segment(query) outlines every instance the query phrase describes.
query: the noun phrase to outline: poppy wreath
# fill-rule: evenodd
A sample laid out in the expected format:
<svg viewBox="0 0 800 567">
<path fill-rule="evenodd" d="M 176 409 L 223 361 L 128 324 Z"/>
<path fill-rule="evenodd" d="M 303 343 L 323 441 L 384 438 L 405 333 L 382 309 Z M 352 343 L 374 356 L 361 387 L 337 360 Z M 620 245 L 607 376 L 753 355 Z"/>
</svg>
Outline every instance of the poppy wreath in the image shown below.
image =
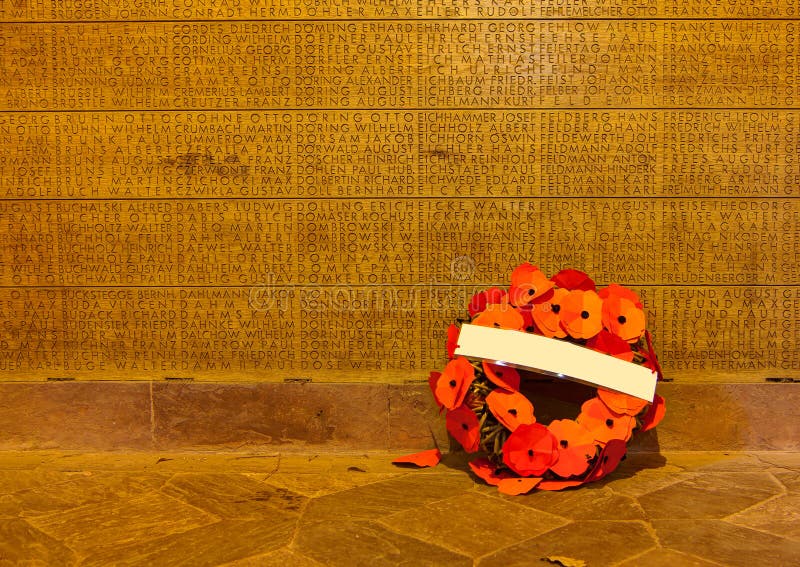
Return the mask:
<svg viewBox="0 0 800 567">
<path fill-rule="evenodd" d="M 514 367 L 474 361 L 454 355 L 460 329 L 455 323 L 448 328 L 447 344 L 448 362 L 443 371 L 430 373 L 429 385 L 440 411 L 446 411 L 446 428 L 467 453 L 484 453 L 468 465 L 476 475 L 505 494 L 523 494 L 535 489 L 559 490 L 598 480 L 612 472 L 624 457 L 634 431 L 646 431 L 655 427 L 665 415 L 665 400 L 656 394 L 652 403 L 626 394 L 598 388 L 595 396 L 585 401 L 576 419 L 557 419 L 546 425 L 537 422 L 533 403 L 520 391 L 521 375 Z M 649 368 L 661 379 L 662 374 L 645 321 L 643 306 L 637 293 L 614 283 L 600 290 L 586 273 L 572 269 L 562 270 L 550 279 L 536 266 L 526 263 L 513 270 L 509 289 L 492 287 L 473 296 L 468 306 L 470 324 L 530 332 L 556 340 L 563 340 Z M 442 456 L 437 448 L 395 459 L 394 463 L 411 463 L 420 466 L 434 466 Z"/>
</svg>

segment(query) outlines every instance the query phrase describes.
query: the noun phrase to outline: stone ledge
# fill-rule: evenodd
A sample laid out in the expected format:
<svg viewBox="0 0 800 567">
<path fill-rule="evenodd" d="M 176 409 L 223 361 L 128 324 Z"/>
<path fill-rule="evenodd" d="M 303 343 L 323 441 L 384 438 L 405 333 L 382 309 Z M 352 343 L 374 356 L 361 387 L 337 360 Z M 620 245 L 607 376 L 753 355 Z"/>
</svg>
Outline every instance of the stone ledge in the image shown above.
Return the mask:
<svg viewBox="0 0 800 567">
<path fill-rule="evenodd" d="M 61 383 L 0 383 L 0 450 L 276 450 L 320 449 L 413 451 L 432 447 L 435 440 L 443 451 L 450 447 L 443 422 L 425 384 L 205 383 L 97 382 Z M 800 403 L 800 384 L 687 384 L 661 383 L 657 389 L 667 400 L 667 416 L 658 428 L 633 440 L 630 451 L 800 451 L 800 432 L 791 419 Z M 539 421 L 575 416 L 582 391 L 559 384 L 538 384 L 533 399 Z"/>
</svg>

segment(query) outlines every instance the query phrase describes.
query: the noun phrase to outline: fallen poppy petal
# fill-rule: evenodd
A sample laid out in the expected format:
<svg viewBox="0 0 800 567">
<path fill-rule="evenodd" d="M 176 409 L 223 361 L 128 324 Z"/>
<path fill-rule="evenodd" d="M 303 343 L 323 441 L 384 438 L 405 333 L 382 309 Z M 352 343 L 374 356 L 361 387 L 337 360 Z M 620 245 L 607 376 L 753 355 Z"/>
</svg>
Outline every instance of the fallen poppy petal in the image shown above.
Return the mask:
<svg viewBox="0 0 800 567">
<path fill-rule="evenodd" d="M 492 463 L 488 458 L 480 458 L 470 462 L 469 465 L 474 474 L 485 481 L 489 485 L 497 486 L 502 479 L 514 478 L 514 475 L 510 471 L 504 470 L 497 474 L 497 466 Z"/>
<path fill-rule="evenodd" d="M 585 273 L 581 271 L 573 269 L 565 269 L 560 271 L 550 279 L 559 287 L 568 290 L 578 289 L 586 291 L 595 291 L 596 287 L 594 281 Z"/>
<path fill-rule="evenodd" d="M 487 378 L 496 385 L 507 390 L 514 391 L 519 391 L 521 378 L 519 372 L 513 367 L 483 361 L 482 366 Z"/>
<path fill-rule="evenodd" d="M 559 491 L 564 489 L 578 486 L 582 485 L 586 481 L 580 480 L 559 480 L 555 481 L 543 481 L 537 485 L 537 488 L 541 490 L 552 491 Z"/>
<path fill-rule="evenodd" d="M 441 459 L 441 453 L 439 449 L 432 449 L 399 457 L 393 460 L 392 463 L 401 464 L 413 464 L 422 467 L 432 467 L 437 465 Z"/>
<path fill-rule="evenodd" d="M 511 433 L 502 448 L 503 462 L 512 470 L 521 476 L 540 476 L 558 459 L 557 446 L 557 441 L 547 428 L 539 423 L 520 425 Z"/>
<path fill-rule="evenodd" d="M 454 359 L 454 352 L 458 344 L 458 338 L 460 333 L 460 329 L 456 325 L 452 324 L 448 327 L 447 334 L 447 342 L 446 344 L 448 361 Z"/>
<path fill-rule="evenodd" d="M 647 401 L 630 395 L 601 388 L 598 388 L 597 393 L 598 397 L 602 400 L 609 409 L 618 414 L 623 414 L 631 416 L 636 416 L 648 405 Z"/>
<path fill-rule="evenodd" d="M 634 353 L 629 343 L 618 336 L 606 330 L 601 330 L 598 334 L 587 341 L 586 346 L 596 351 L 604 353 L 629 362 L 632 362 L 634 358 Z"/>
<path fill-rule="evenodd" d="M 469 453 L 478 451 L 480 438 L 479 423 L 477 416 L 472 410 L 464 406 L 463 406 L 447 412 L 446 417 L 446 427 L 448 431 L 462 446 Z"/>
<path fill-rule="evenodd" d="M 593 482 L 606 476 L 615 470 L 627 452 L 626 442 L 618 439 L 611 439 L 605 446 L 600 454 L 593 470 L 588 474 L 584 480 L 586 482 Z"/>
<path fill-rule="evenodd" d="M 580 413 L 576 421 L 590 431 L 598 444 L 603 445 L 614 439 L 626 441 L 630 439 L 635 423 L 635 417 L 614 412 L 607 407 L 600 398 L 595 397 L 588 400 L 582 405 Z"/>
<path fill-rule="evenodd" d="M 498 388 L 491 391 L 486 398 L 486 403 L 490 411 L 500 423 L 508 429 L 513 432 L 521 425 L 527 425 L 535 422 L 534 410 L 533 406 L 527 397 L 517 391 L 512 391 Z"/>
<path fill-rule="evenodd" d="M 528 477 L 524 478 L 508 478 L 500 480 L 497 486 L 499 492 L 508 495 L 518 495 L 528 493 L 540 483 L 542 482 L 542 478 L 536 477 Z"/>
<path fill-rule="evenodd" d="M 467 359 L 463 357 L 457 357 L 448 363 L 436 382 L 434 389 L 434 396 L 438 403 L 449 409 L 454 409 L 462 404 L 468 390 L 475 378 L 474 369 Z"/>
<path fill-rule="evenodd" d="M 642 418 L 641 431 L 647 431 L 657 426 L 663 418 L 666 410 L 664 398 L 657 394 L 656 394 L 652 403 Z"/>
</svg>

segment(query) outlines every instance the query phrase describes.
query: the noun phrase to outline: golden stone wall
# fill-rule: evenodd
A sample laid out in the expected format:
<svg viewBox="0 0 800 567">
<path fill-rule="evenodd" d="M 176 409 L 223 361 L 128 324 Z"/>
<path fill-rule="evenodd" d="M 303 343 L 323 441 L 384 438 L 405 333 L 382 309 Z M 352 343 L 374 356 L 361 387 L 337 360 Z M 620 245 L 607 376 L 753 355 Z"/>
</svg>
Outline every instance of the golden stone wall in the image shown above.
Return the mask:
<svg viewBox="0 0 800 567">
<path fill-rule="evenodd" d="M 463 313 L 471 294 L 493 284 L 506 285 L 512 267 L 529 260 L 550 274 L 568 266 L 586 271 L 600 283 L 622 282 L 641 293 L 667 377 L 677 382 L 762 382 L 766 379 L 800 378 L 800 82 L 800 20 L 794 3 L 726 0 L 707 2 L 596 0 L 588 2 L 479 2 L 193 0 L 28 2 L 0 1 L 0 368 L 3 380 L 147 380 L 280 381 L 285 380 L 397 382 L 422 380 L 444 361 L 445 328 Z"/>
</svg>

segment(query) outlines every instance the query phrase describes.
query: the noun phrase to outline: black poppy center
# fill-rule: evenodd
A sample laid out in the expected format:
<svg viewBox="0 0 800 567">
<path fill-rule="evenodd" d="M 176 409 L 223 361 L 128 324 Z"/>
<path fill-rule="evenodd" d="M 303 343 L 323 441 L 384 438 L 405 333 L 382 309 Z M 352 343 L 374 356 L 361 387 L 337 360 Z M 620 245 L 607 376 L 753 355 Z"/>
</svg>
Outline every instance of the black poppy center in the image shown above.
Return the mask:
<svg viewBox="0 0 800 567">
<path fill-rule="evenodd" d="M 565 449 L 568 447 L 568 441 L 566 440 L 561 440 L 560 443 L 561 447 Z"/>
<path fill-rule="evenodd" d="M 527 451 L 529 457 L 533 457 L 534 455 L 534 451 L 531 449 L 529 449 L 528 452 Z"/>
<path fill-rule="evenodd" d="M 626 317 L 622 315 L 620 315 L 617 319 L 620 324 L 625 324 L 626 322 Z"/>
<path fill-rule="evenodd" d="M 469 427 L 466 423 L 462 423 L 461 426 L 463 430 L 468 430 L 469 428 Z"/>
<path fill-rule="evenodd" d="M 526 329 L 526 331 L 531 333 L 535 331 L 535 327 L 531 326 L 528 326 Z"/>
<path fill-rule="evenodd" d="M 606 464 L 609 458 L 607 454 L 606 456 L 604 456 L 602 460 L 603 464 Z"/>
<path fill-rule="evenodd" d="M 508 410 L 508 413 L 514 416 L 517 416 L 517 410 L 513 408 L 512 408 Z"/>
<path fill-rule="evenodd" d="M 587 319 L 590 317 L 590 313 L 588 311 L 584 310 L 583 310 L 580 315 L 582 319 Z"/>
<path fill-rule="evenodd" d="M 613 420 L 609 418 L 610 419 L 607 419 L 605 423 L 608 426 L 606 427 L 612 428 L 614 424 Z"/>
<path fill-rule="evenodd" d="M 455 380 L 450 380 L 449 385 L 454 388 L 455 386 L 456 388 L 457 382 Z"/>
<path fill-rule="evenodd" d="M 552 312 L 556 314 L 558 314 L 560 310 L 561 306 L 557 304 L 553 304 L 551 307 Z"/>
<path fill-rule="evenodd" d="M 528 294 L 529 296 L 533 296 L 535 293 L 535 288 L 532 288 L 528 290 Z"/>
<path fill-rule="evenodd" d="M 500 324 L 498 322 L 494 322 L 493 325 L 494 327 L 499 328 L 500 326 Z"/>
</svg>

